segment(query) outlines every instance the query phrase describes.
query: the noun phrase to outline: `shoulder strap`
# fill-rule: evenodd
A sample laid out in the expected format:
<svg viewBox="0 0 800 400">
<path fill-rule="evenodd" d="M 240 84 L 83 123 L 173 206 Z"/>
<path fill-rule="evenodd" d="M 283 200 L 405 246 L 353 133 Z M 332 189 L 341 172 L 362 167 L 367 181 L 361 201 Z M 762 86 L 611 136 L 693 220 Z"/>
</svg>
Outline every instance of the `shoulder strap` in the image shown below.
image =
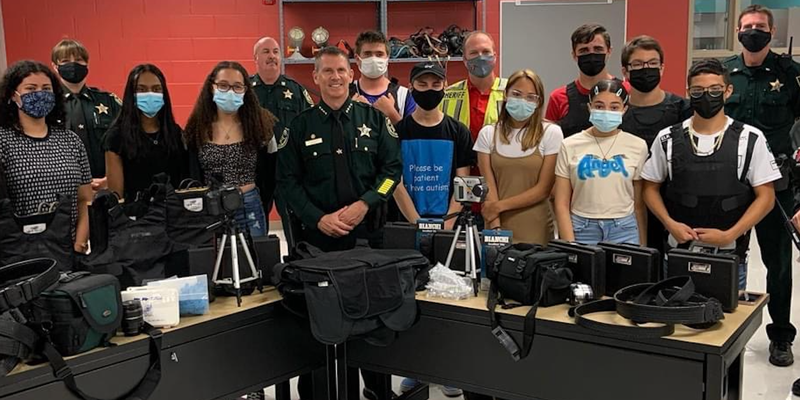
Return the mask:
<svg viewBox="0 0 800 400">
<path fill-rule="evenodd" d="M 409 91 L 408 87 L 403 86 L 399 86 L 397 91 L 396 104 L 398 107 L 398 111 L 402 119 L 405 115 L 404 114 L 406 107 L 406 103 Z"/>
<path fill-rule="evenodd" d="M 752 159 L 753 153 L 758 136 L 756 133 L 750 132 L 748 136 L 748 143 L 746 152 L 745 159 L 742 171 L 740 178 L 740 182 L 745 183 L 747 175 Z"/>
<path fill-rule="evenodd" d="M 394 105 L 395 110 L 399 112 L 402 118 L 403 114 L 404 106 L 401 106 L 400 100 L 398 96 L 398 91 L 400 86 L 398 83 L 399 81 L 395 78 L 391 78 L 390 82 L 387 88 L 387 94 L 391 94 L 395 100 Z"/>
<path fill-rule="evenodd" d="M 135 387 L 125 394 L 114 400 L 146 400 L 150 397 L 157 387 L 161 379 L 162 371 L 161 361 L 162 339 L 163 333 L 159 330 L 154 328 L 148 324 L 146 327 L 146 333 L 149 337 L 150 360 L 150 364 L 145 374 Z M 90 396 L 79 389 L 72 371 L 63 358 L 48 340 L 44 340 L 43 350 L 44 354 L 50 363 L 55 377 L 63 382 L 72 393 L 83 400 L 101 400 L 101 399 Z"/>
</svg>

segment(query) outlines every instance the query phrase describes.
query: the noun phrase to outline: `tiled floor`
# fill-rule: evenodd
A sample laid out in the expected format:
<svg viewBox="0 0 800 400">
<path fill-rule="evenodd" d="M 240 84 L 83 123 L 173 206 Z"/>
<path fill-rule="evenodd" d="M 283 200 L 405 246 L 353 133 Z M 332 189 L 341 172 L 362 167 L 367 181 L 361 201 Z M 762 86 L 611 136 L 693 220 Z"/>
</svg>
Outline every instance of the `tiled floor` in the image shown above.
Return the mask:
<svg viewBox="0 0 800 400">
<path fill-rule="evenodd" d="M 791 395 L 790 388 L 795 379 L 800 378 L 800 346 L 794 348 L 799 361 L 791 367 L 785 368 L 777 368 L 768 363 L 768 348 L 769 344 L 764 327 L 771 320 L 765 309 L 763 323 L 761 328 L 747 345 L 745 354 L 744 389 L 743 400 L 750 400 L 764 399 L 769 400 L 785 400 L 800 399 Z M 751 244 L 751 253 L 749 266 L 748 285 L 749 290 L 764 292 L 766 287 L 765 280 L 766 271 L 760 258 L 760 251 L 754 235 Z M 793 311 L 792 323 L 800 328 L 800 295 L 797 295 L 800 284 L 800 262 L 795 261 L 793 276 L 795 287 L 792 307 Z M 430 393 L 430 400 L 448 400 L 441 392 L 438 387 L 432 387 Z M 292 383 L 292 399 L 298 399 L 295 382 Z M 399 390 L 400 378 L 395 377 L 393 381 L 396 393 Z M 270 387 L 267 391 L 268 398 L 274 399 L 274 390 Z M 271 232 L 283 237 L 280 230 Z M 795 250 L 794 257 L 799 256 Z"/>
</svg>

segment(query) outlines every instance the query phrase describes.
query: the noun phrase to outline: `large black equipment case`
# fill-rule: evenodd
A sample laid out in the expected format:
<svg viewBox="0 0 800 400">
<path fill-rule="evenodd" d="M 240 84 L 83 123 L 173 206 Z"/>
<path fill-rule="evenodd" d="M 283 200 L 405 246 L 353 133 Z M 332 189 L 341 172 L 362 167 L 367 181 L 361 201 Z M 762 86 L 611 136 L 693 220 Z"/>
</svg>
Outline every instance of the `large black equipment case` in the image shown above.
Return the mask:
<svg viewBox="0 0 800 400">
<path fill-rule="evenodd" d="M 695 286 L 695 291 L 704 296 L 717 299 L 725 312 L 732 312 L 738 307 L 738 266 L 740 262 L 738 255 L 730 253 L 711 254 L 684 249 L 674 249 L 668 252 L 668 262 L 667 277 L 690 276 Z"/>
<path fill-rule="evenodd" d="M 552 241 L 548 244 L 548 248 L 555 249 L 568 255 L 568 261 L 567 266 L 573 271 L 573 281 L 590 285 L 595 293 L 598 297 L 606 293 L 606 253 L 604 249 L 598 246 L 589 245 L 557 239 Z"/>
<path fill-rule="evenodd" d="M 445 266 L 449 250 L 455 236 L 455 231 L 451 230 L 442 230 L 436 232 L 433 236 L 433 256 L 431 261 L 434 265 L 438 262 Z M 456 271 L 465 271 L 466 247 L 466 233 L 462 231 L 459 237 L 450 265 L 450 269 Z M 476 261 L 480 259 L 481 247 L 477 246 L 475 250 L 475 258 L 477 268 L 481 268 L 480 262 Z M 479 241 L 482 242 L 482 236 L 479 232 Z"/>
<path fill-rule="evenodd" d="M 416 243 L 417 237 L 417 229 L 416 224 L 405 222 L 388 222 L 384 227 L 384 249 L 400 249 L 415 250 L 417 247 Z"/>
<path fill-rule="evenodd" d="M 661 280 L 662 260 L 658 250 L 631 244 L 619 244 L 602 242 L 597 245 L 606 252 L 606 295 L 612 296 L 620 289 L 634 284 L 659 282 Z"/>
</svg>

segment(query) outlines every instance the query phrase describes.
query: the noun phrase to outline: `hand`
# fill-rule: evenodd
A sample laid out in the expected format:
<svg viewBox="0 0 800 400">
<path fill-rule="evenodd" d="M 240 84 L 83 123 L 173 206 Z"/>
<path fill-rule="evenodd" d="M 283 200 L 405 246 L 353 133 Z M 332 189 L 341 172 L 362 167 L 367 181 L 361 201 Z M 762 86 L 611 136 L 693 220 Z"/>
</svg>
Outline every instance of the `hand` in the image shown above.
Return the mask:
<svg viewBox="0 0 800 400">
<path fill-rule="evenodd" d="M 458 218 L 459 217 L 455 217 L 448 220 L 444 221 L 444 230 L 453 230 L 455 223 Z"/>
<path fill-rule="evenodd" d="M 328 236 L 336 238 L 348 235 L 353 228 L 354 227 L 340 220 L 340 215 L 349 207 L 344 207 L 333 213 L 324 215 L 317 224 L 317 228 L 323 233 Z"/>
<path fill-rule="evenodd" d="M 88 243 L 81 243 L 75 242 L 74 245 L 74 252 L 82 254 L 86 254 L 88 250 Z"/>
<path fill-rule="evenodd" d="M 362 200 L 358 200 L 346 208 L 339 216 L 340 221 L 352 227 L 353 228 L 359 225 L 363 220 L 369 210 L 368 205 Z"/>
<path fill-rule="evenodd" d="M 108 188 L 107 187 L 107 177 L 102 177 L 104 178 L 96 178 L 92 179 L 91 184 L 91 189 L 95 191 Z"/>
<path fill-rule="evenodd" d="M 394 107 L 395 102 L 393 97 L 391 93 L 387 93 L 386 95 L 379 98 L 373 103 L 373 107 L 377 109 L 387 116 L 396 111 Z"/>
<path fill-rule="evenodd" d="M 504 212 L 501 202 L 497 200 L 493 201 L 486 201 L 482 206 L 481 214 L 483 215 L 485 221 L 493 221 L 498 220 L 500 213 Z"/>
<path fill-rule="evenodd" d="M 490 221 L 486 226 L 490 229 L 501 229 L 501 220 L 502 219 L 498 218 L 497 219 Z"/>
<path fill-rule="evenodd" d="M 734 238 L 731 238 L 727 231 L 723 231 L 716 229 L 697 228 L 695 231 L 698 235 L 700 241 L 718 246 L 723 246 L 729 244 L 735 240 Z"/>
<path fill-rule="evenodd" d="M 355 93 L 352 98 L 353 101 L 355 101 L 363 103 L 369 105 L 371 104 L 366 97 L 358 93 Z"/>
<path fill-rule="evenodd" d="M 797 229 L 800 229 L 800 211 L 798 211 L 794 216 L 792 219 L 792 222 Z"/>
<path fill-rule="evenodd" d="M 682 244 L 692 240 L 699 240 L 699 236 L 697 232 L 688 226 L 682 223 L 676 222 L 672 222 L 665 226 L 669 232 L 676 240 L 680 244 Z"/>
</svg>

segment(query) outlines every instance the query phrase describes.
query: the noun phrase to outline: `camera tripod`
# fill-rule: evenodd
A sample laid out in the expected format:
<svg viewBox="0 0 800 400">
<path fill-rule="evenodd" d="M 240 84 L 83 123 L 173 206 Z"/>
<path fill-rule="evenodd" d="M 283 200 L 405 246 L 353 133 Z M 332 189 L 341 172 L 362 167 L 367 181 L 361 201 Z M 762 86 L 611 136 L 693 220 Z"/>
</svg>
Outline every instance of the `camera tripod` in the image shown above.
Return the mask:
<svg viewBox="0 0 800 400">
<path fill-rule="evenodd" d="M 481 245 L 478 229 L 475 223 L 475 216 L 472 210 L 472 203 L 462 203 L 462 211 L 445 216 L 443 220 L 448 220 L 452 218 L 456 218 L 456 228 L 454 237 L 449 250 L 445 265 L 446 268 L 450 268 L 452 260 L 461 232 L 465 230 L 466 239 L 464 275 L 471 278 L 475 295 L 478 293 L 479 283 L 480 278 L 478 266 L 480 261 L 480 251 L 476 255 L 476 250 L 480 249 Z"/>
<path fill-rule="evenodd" d="M 263 291 L 260 283 L 261 275 L 259 271 L 256 267 L 249 249 L 249 245 L 243 232 L 239 228 L 232 216 L 225 214 L 222 220 L 206 228 L 211 229 L 224 228 L 219 247 L 217 247 L 215 265 L 212 277 L 212 282 L 216 285 L 232 285 L 236 293 L 237 302 L 237 306 L 241 306 L 242 301 L 241 288 L 241 284 L 253 281 L 258 281 L 258 290 Z M 226 278 L 218 279 L 221 267 L 226 244 L 230 238 L 231 258 L 231 278 Z M 239 272 L 239 262 L 237 240 L 241 243 L 248 263 L 250 268 L 251 276 L 247 278 L 241 279 Z"/>
</svg>

